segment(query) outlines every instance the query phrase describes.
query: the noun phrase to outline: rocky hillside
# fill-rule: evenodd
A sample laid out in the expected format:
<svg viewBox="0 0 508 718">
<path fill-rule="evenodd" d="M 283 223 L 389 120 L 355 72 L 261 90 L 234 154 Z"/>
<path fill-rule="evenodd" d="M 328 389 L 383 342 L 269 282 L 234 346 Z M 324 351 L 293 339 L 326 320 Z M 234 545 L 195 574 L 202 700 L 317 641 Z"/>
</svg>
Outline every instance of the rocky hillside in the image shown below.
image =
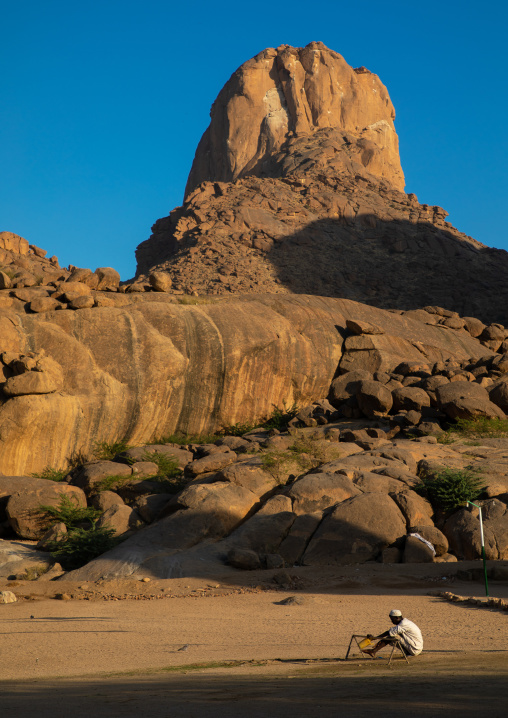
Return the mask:
<svg viewBox="0 0 508 718">
<path fill-rule="evenodd" d="M 421 205 L 414 194 L 405 194 L 392 106 L 387 91 L 377 77 L 364 68 L 352 70 L 341 56 L 317 42 L 301 50 L 287 46 L 265 51 L 240 67 L 224 87 L 213 106 L 211 123 L 198 146 L 183 205 L 155 223 L 152 236 L 137 248 L 137 283 L 141 289 L 154 269 L 165 273 L 174 290 L 191 294 L 226 294 L 247 292 L 302 293 L 352 299 L 385 308 L 412 309 L 435 303 L 462 314 L 507 323 L 508 253 L 487 247 L 455 229 L 446 219 L 447 214 L 441 207 Z"/>
<path fill-rule="evenodd" d="M 73 268 L 46 285 L 0 289 L 0 473 L 28 474 L 50 467 L 65 467 L 72 456 L 89 453 L 97 441 L 113 442 L 123 439 L 135 445 L 177 432 L 199 434 L 237 424 L 254 423 L 272 414 L 273 407 L 304 406 L 327 395 L 334 376 L 354 369 L 372 372 L 393 372 L 402 361 L 426 363 L 453 359 L 467 366 L 485 356 L 505 357 L 507 332 L 502 325 L 491 325 L 432 306 L 420 311 L 390 312 L 345 300 L 303 295 L 251 295 L 194 299 L 157 291 L 139 293 L 118 285 L 118 275 L 106 267 L 95 272 Z"/>
</svg>

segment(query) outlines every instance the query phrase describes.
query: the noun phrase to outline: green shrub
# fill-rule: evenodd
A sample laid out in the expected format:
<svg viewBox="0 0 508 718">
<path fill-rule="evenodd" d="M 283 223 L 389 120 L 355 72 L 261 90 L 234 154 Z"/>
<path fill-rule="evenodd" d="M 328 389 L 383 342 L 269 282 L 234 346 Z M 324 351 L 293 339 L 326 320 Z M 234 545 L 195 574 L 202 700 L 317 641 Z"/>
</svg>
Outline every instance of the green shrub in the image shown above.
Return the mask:
<svg viewBox="0 0 508 718">
<path fill-rule="evenodd" d="M 58 506 L 41 505 L 37 512 L 45 518 L 48 526 L 58 523 L 64 523 L 67 529 L 71 529 L 81 522 L 86 521 L 94 522 L 101 514 L 100 510 L 88 507 L 87 508 L 79 507 L 69 496 L 63 495 L 60 499 Z"/>
<path fill-rule="evenodd" d="M 508 420 L 496 418 L 479 417 L 474 419 L 457 419 L 457 426 L 453 428 L 463 435 L 472 437 L 476 436 L 480 436 L 493 438 L 506 436 L 508 433 Z"/>
<path fill-rule="evenodd" d="M 429 499 L 433 506 L 446 512 L 451 511 L 468 501 L 474 501 L 482 492 L 485 488 L 482 478 L 470 468 L 462 469 L 444 468 L 435 474 L 421 476 L 420 483 L 415 486 L 415 490 Z"/>
<path fill-rule="evenodd" d="M 77 450 L 79 451 L 75 451 L 66 459 L 69 466 L 69 470 L 78 468 L 82 466 L 89 461 L 90 461 L 90 457 L 81 450 Z"/>
<path fill-rule="evenodd" d="M 118 454 L 130 448 L 125 440 L 120 440 L 120 441 L 109 443 L 105 441 L 96 442 L 94 446 L 94 454 L 97 459 L 104 460 L 111 460 Z"/>
<path fill-rule="evenodd" d="M 193 444 L 207 444 L 214 443 L 222 436 L 219 434 L 204 434 L 200 435 L 196 434 L 178 434 L 173 434 L 154 438 L 151 442 L 153 445 L 174 444 L 180 444 L 184 445 Z"/>
<path fill-rule="evenodd" d="M 178 460 L 174 457 L 161 452 L 156 451 L 152 453 L 146 451 L 141 457 L 143 461 L 155 463 L 158 467 L 157 476 L 172 477 L 180 476 L 183 472 L 179 467 Z"/>
<path fill-rule="evenodd" d="M 291 407 L 287 408 L 285 402 L 283 402 L 283 409 L 274 406 L 273 412 L 272 413 L 268 420 L 263 423 L 262 426 L 267 429 L 276 429 L 280 431 L 286 429 L 290 420 L 295 417 L 299 410 L 295 402 Z"/>
<path fill-rule="evenodd" d="M 31 475 L 32 477 L 44 479 L 59 482 L 63 481 L 69 472 L 68 468 L 59 470 L 48 466 L 42 472 L 38 473 L 32 473 Z"/>
<path fill-rule="evenodd" d="M 62 566 L 66 570 L 71 570 L 79 568 L 100 555 L 111 549 L 118 544 L 119 539 L 114 537 L 114 530 L 107 528 L 97 528 L 94 524 L 91 529 L 87 530 L 80 528 L 75 528 L 71 530 L 63 540 L 53 542 L 47 546 L 52 555 Z"/>
<path fill-rule="evenodd" d="M 126 483 L 130 482 L 133 478 L 132 476 L 118 475 L 111 475 L 104 478 L 94 486 L 94 492 L 99 493 L 105 491 L 114 491 Z"/>
</svg>

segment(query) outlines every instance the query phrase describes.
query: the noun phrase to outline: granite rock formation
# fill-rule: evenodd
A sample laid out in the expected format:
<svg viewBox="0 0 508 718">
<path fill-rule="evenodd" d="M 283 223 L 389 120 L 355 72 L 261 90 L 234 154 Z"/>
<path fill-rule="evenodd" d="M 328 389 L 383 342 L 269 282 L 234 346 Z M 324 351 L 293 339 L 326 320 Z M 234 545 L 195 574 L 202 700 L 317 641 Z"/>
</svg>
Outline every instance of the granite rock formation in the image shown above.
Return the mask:
<svg viewBox="0 0 508 718">
<path fill-rule="evenodd" d="M 165 275 L 175 291 L 191 294 L 226 294 L 247 292 L 300 293 L 347 298 L 385 308 L 416 309 L 432 303 L 487 322 L 508 322 L 508 253 L 490 248 L 455 229 L 446 219 L 448 213 L 440 207 L 420 204 L 414 194 L 404 194 L 391 101 L 379 78 L 363 68 L 352 70 L 339 55 L 315 42 L 303 49 L 287 47 L 267 50 L 241 66 L 224 87 L 213 106 L 211 124 L 200 142 L 189 178 L 184 204 L 154 224 L 151 237 L 137 247 L 137 285 L 149 285 L 149 274 Z"/>
</svg>

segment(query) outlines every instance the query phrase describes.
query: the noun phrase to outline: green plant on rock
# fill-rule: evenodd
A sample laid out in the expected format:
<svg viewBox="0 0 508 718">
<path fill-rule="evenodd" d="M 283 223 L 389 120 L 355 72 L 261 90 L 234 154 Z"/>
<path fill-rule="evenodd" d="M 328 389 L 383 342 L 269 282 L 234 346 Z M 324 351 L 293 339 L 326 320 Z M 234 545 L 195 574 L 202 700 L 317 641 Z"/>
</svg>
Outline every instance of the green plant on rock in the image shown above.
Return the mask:
<svg viewBox="0 0 508 718">
<path fill-rule="evenodd" d="M 415 486 L 415 491 L 428 498 L 434 507 L 448 513 L 469 501 L 475 501 L 485 488 L 482 478 L 469 467 L 465 469 L 444 468 L 433 474 L 423 475 L 420 479 L 420 483 Z"/>
<path fill-rule="evenodd" d="M 184 473 L 180 468 L 176 458 L 161 452 L 156 452 L 152 453 L 146 452 L 142 456 L 142 461 L 149 461 L 155 463 L 158 468 L 157 474 L 152 477 L 147 477 L 147 480 L 156 481 L 159 485 L 161 493 L 178 493 L 188 483 L 184 477 Z"/>
<path fill-rule="evenodd" d="M 104 478 L 94 486 L 94 492 L 99 493 L 105 491 L 115 491 L 123 485 L 132 481 L 133 476 L 117 475 L 111 475 Z"/>
<path fill-rule="evenodd" d="M 69 469 L 56 469 L 48 466 L 39 473 L 32 473 L 31 476 L 35 478 L 39 478 L 59 482 L 63 481 L 69 472 Z"/>
<path fill-rule="evenodd" d="M 97 528 L 94 523 L 91 529 L 87 530 L 80 528 L 75 528 L 71 530 L 63 540 L 52 542 L 47 546 L 52 555 L 62 566 L 66 570 L 71 570 L 79 568 L 100 555 L 113 548 L 119 543 L 119 539 L 114 537 L 114 529 L 106 528 Z"/>
<path fill-rule="evenodd" d="M 176 444 L 178 445 L 201 444 L 207 444 L 214 443 L 222 436 L 219 434 L 181 434 L 178 433 L 170 435 L 157 437 L 150 442 L 154 445 Z"/>
<path fill-rule="evenodd" d="M 94 446 L 94 453 L 96 459 L 103 460 L 112 460 L 116 455 L 125 451 L 130 447 L 124 439 L 119 441 L 110 443 L 105 441 L 96 442 Z"/>
<path fill-rule="evenodd" d="M 183 473 L 179 466 L 178 461 L 175 457 L 162 452 L 156 451 L 152 453 L 148 452 L 144 452 L 142 456 L 142 461 L 152 462 L 156 464 L 158 468 L 156 476 L 158 477 L 162 476 L 167 478 L 179 476 Z"/>
<path fill-rule="evenodd" d="M 101 511 L 90 507 L 80 507 L 70 496 L 62 495 L 57 506 L 45 505 L 40 505 L 37 511 L 45 520 L 48 526 L 58 523 L 64 523 L 67 529 L 73 528 L 84 521 L 88 521 L 92 523 L 101 515 Z"/>
<path fill-rule="evenodd" d="M 286 429 L 290 420 L 294 418 L 297 414 L 299 410 L 295 402 L 289 409 L 283 401 L 283 410 L 275 406 L 271 415 L 262 425 L 266 429 L 276 429 L 280 431 Z"/>
</svg>

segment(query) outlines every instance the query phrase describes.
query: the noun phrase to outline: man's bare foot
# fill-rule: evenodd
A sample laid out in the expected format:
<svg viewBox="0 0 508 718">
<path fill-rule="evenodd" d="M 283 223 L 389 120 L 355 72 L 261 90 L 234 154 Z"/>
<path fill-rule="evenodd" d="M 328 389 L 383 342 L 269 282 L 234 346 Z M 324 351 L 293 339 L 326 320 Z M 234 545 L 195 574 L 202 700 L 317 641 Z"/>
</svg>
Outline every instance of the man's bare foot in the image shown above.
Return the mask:
<svg viewBox="0 0 508 718">
<path fill-rule="evenodd" d="M 374 649 L 363 649 L 363 651 L 362 652 L 367 654 L 371 656 L 371 657 L 375 657 L 376 653 Z"/>
</svg>

